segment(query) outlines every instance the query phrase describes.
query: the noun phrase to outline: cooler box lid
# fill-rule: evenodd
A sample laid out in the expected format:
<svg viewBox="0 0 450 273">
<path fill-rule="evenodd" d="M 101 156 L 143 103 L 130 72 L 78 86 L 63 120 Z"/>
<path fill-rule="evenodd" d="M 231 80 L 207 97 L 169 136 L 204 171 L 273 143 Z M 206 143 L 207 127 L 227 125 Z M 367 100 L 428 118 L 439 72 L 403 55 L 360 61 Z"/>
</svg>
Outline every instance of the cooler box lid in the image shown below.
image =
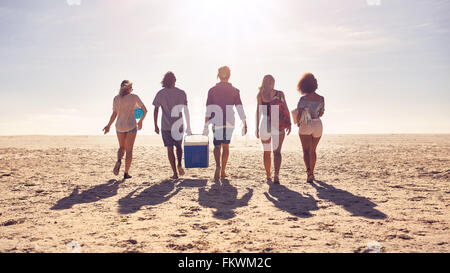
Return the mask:
<svg viewBox="0 0 450 273">
<path fill-rule="evenodd" d="M 185 146 L 207 146 L 209 142 L 209 138 L 207 136 L 201 135 L 192 135 L 190 136 L 185 136 L 184 143 Z"/>
</svg>

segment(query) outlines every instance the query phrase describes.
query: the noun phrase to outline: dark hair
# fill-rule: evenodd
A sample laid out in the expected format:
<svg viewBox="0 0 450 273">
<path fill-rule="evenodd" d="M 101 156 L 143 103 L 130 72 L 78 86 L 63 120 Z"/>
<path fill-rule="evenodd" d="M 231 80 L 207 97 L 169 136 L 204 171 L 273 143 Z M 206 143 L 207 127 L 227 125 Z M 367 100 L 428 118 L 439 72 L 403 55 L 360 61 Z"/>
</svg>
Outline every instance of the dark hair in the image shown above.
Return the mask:
<svg viewBox="0 0 450 273">
<path fill-rule="evenodd" d="M 299 82 L 298 81 L 297 89 L 303 94 L 309 94 L 315 91 L 318 87 L 317 81 L 313 74 L 311 73 L 305 73 L 301 78 Z"/>
<path fill-rule="evenodd" d="M 176 78 L 174 74 L 174 73 L 169 71 L 165 74 L 163 79 L 161 83 L 163 87 L 167 88 L 171 88 L 175 87 Z"/>
<path fill-rule="evenodd" d="M 230 68 L 227 66 L 223 66 L 218 69 L 218 73 L 217 78 L 221 79 L 222 80 L 228 80 L 230 77 L 231 71 L 230 73 Z"/>
<path fill-rule="evenodd" d="M 121 84 L 121 89 L 120 87 L 119 95 L 123 97 L 124 96 L 130 93 L 130 91 L 132 88 L 132 83 L 128 80 L 123 80 Z"/>
</svg>

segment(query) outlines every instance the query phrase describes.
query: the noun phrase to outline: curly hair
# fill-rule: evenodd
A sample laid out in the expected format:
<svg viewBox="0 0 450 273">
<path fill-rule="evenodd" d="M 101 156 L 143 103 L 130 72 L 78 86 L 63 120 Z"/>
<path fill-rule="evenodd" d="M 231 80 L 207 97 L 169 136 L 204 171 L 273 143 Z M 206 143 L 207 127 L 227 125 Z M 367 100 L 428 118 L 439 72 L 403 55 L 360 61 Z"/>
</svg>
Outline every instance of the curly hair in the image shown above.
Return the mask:
<svg viewBox="0 0 450 273">
<path fill-rule="evenodd" d="M 297 89 L 299 91 L 303 94 L 309 94 L 315 91 L 318 87 L 317 81 L 313 74 L 311 73 L 305 73 L 298 82 Z"/>
<path fill-rule="evenodd" d="M 163 79 L 161 83 L 163 87 L 167 88 L 171 88 L 175 87 L 176 78 L 174 74 L 174 73 L 169 71 L 165 74 Z"/>
</svg>

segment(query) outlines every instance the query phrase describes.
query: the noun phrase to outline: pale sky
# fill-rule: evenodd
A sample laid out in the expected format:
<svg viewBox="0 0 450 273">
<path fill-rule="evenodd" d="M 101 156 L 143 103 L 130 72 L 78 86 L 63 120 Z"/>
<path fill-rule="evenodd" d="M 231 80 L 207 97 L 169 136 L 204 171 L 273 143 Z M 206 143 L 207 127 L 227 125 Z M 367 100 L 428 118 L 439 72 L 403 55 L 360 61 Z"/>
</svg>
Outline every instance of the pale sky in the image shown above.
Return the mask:
<svg viewBox="0 0 450 273">
<path fill-rule="evenodd" d="M 323 121 L 325 134 L 345 133 L 450 133 L 450 104 L 450 1 L 400 0 L 342 0 L 338 1 L 264 0 L 163 0 L 155 1 L 133 0 L 81 0 L 80 5 L 68 5 L 80 0 L 1 0 L 0 6 L 0 135 L 35 134 L 77 135 L 84 134 L 100 135 L 111 114 L 113 97 L 117 94 L 121 81 L 127 79 L 134 83 L 134 93 L 139 95 L 150 111 L 141 134 L 153 134 L 153 100 L 165 72 L 173 71 L 177 78 L 177 86 L 186 91 L 191 112 L 194 132 L 201 133 L 207 92 L 216 82 L 217 68 L 227 64 L 231 69 L 231 83 L 239 89 L 248 119 L 250 135 L 254 135 L 256 96 L 264 74 L 272 74 L 276 80 L 276 89 L 284 91 L 290 108 L 294 109 L 300 96 L 296 90 L 297 82 L 303 73 L 312 72 L 318 80 L 319 88 L 317 92 L 325 97 L 326 109 Z"/>
</svg>

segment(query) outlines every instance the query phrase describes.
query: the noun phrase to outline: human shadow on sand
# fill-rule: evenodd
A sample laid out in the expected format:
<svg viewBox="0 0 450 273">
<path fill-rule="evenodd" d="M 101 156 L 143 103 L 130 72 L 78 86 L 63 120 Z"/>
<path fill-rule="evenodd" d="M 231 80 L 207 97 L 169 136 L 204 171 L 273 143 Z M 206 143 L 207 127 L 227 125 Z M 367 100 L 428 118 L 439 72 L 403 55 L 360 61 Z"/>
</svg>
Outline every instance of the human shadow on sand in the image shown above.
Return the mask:
<svg viewBox="0 0 450 273">
<path fill-rule="evenodd" d="M 302 218 L 308 218 L 313 216 L 310 211 L 318 210 L 317 202 L 311 195 L 307 194 L 303 195 L 290 189 L 283 185 L 270 183 L 269 186 L 269 191 L 264 193 L 267 199 L 273 203 L 277 208 L 285 211 L 295 216 Z"/>
<path fill-rule="evenodd" d="M 161 204 L 167 201 L 178 193 L 182 189 L 178 186 L 175 190 L 175 180 L 163 180 L 163 181 L 148 188 L 144 190 L 134 197 L 133 195 L 142 188 L 138 188 L 131 192 L 126 196 L 122 198 L 118 201 L 119 207 L 118 211 L 122 214 L 129 214 L 134 213 L 141 209 L 141 207 L 149 205 L 156 205 Z"/>
<path fill-rule="evenodd" d="M 75 187 L 73 191 L 70 195 L 59 200 L 50 210 L 62 210 L 71 208 L 74 204 L 91 203 L 96 202 L 102 199 L 105 199 L 117 195 L 119 185 L 125 181 L 123 180 L 119 180 L 111 179 L 107 183 L 96 186 L 80 193 L 79 192 L 79 186 Z"/>
<path fill-rule="evenodd" d="M 177 186 L 177 187 L 184 188 L 201 188 L 206 186 L 207 182 L 207 180 L 205 179 L 183 179 Z"/>
<path fill-rule="evenodd" d="M 316 180 L 314 181 L 318 184 L 312 183 L 310 184 L 317 190 L 318 194 L 317 193 L 318 198 L 330 201 L 337 205 L 341 206 L 350 213 L 354 216 L 360 216 L 372 219 L 384 219 L 388 216 L 374 208 L 374 207 L 378 206 L 366 198 L 359 196 L 354 195 L 349 192 L 344 190 L 338 189 L 321 181 Z"/>
<path fill-rule="evenodd" d="M 207 192 L 204 188 L 200 188 L 199 191 L 198 201 L 201 206 L 206 207 L 217 209 L 212 213 L 215 218 L 224 220 L 233 218 L 235 214 L 234 210 L 237 208 L 247 206 L 249 201 L 253 194 L 253 190 L 247 187 L 247 192 L 239 199 L 237 198 L 238 192 L 237 188 L 231 185 L 229 180 L 223 178 L 221 182 L 218 181 L 213 184 Z"/>
</svg>

